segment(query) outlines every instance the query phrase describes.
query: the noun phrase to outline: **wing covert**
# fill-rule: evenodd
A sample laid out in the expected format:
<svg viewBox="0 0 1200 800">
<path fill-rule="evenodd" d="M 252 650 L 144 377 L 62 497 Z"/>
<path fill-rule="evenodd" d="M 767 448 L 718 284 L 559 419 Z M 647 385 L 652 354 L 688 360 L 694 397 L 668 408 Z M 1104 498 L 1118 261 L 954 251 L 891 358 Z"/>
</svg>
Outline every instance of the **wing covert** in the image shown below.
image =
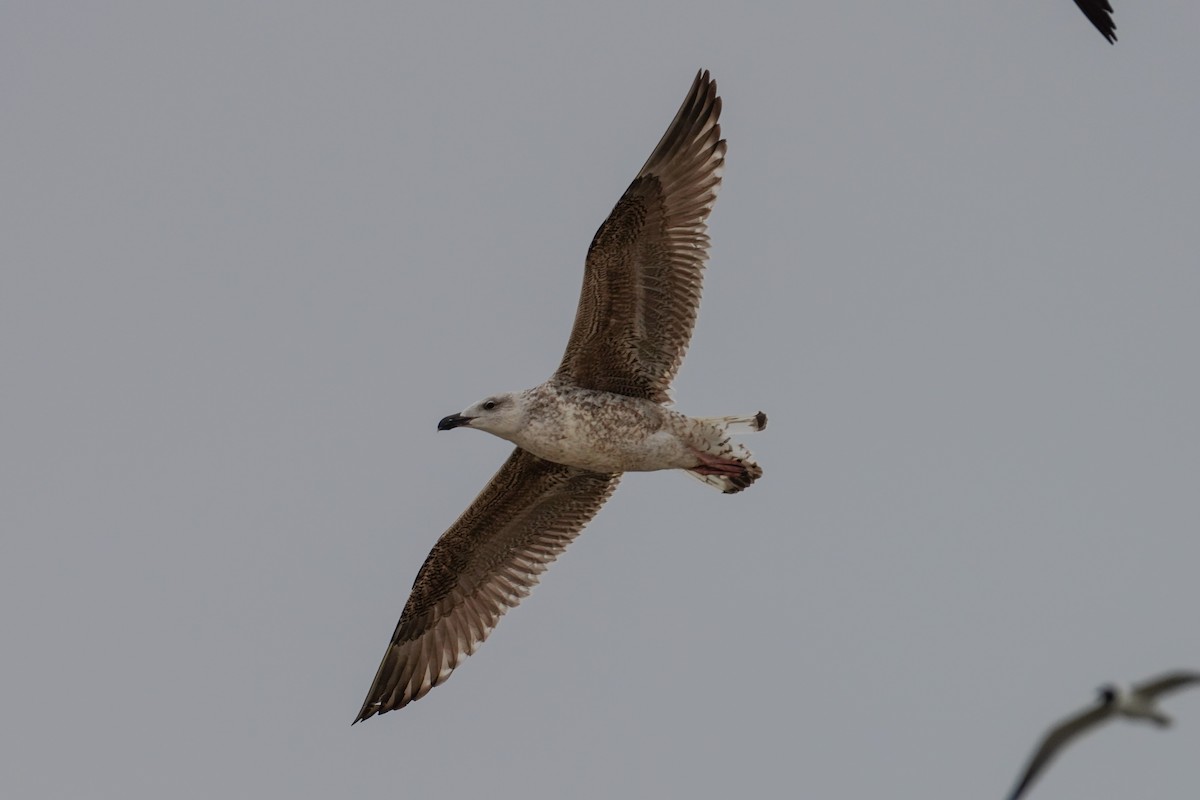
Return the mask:
<svg viewBox="0 0 1200 800">
<path fill-rule="evenodd" d="M 399 621 L 356 722 L 405 706 L 448 678 L 451 672 L 486 639 L 502 615 L 528 594 L 541 575 L 592 518 L 616 487 L 620 475 L 591 472 L 545 461 L 518 447 L 458 520 L 439 538 L 419 571 Z"/>
<path fill-rule="evenodd" d="M 685 100 L 652 154 L 596 233 L 588 251 L 580 299 L 570 339 L 555 378 L 577 386 L 667 402 L 671 382 L 681 364 L 693 331 L 701 295 L 703 271 L 708 255 L 707 219 L 720 184 L 726 148 L 718 122 L 722 104 L 708 71 L 699 72 Z"/>
</svg>

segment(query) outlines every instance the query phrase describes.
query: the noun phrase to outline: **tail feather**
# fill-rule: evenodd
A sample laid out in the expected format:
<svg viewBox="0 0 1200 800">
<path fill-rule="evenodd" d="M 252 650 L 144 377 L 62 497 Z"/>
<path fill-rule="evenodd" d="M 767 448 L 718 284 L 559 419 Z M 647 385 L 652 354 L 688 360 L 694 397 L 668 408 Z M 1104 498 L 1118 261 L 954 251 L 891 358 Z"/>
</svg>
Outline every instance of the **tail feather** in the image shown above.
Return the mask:
<svg viewBox="0 0 1200 800">
<path fill-rule="evenodd" d="M 698 469 L 687 470 L 688 474 L 728 494 L 736 493 L 748 487 L 763 474 L 762 468 L 754 462 L 752 454 L 744 445 L 731 439 L 730 434 L 756 432 L 765 429 L 767 420 L 766 415 L 761 411 L 751 416 L 696 417 L 691 419 L 703 426 L 698 437 L 703 444 L 704 456 L 718 466 L 720 472 L 713 472 L 713 465 L 698 465 Z"/>
</svg>

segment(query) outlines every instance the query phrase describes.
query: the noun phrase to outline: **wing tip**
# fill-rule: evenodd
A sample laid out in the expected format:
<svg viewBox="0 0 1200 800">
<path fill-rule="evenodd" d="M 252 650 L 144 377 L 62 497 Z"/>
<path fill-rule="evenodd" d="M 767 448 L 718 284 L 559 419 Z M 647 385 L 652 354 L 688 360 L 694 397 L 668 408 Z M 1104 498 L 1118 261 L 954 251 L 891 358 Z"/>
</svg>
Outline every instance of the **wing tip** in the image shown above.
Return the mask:
<svg viewBox="0 0 1200 800">
<path fill-rule="evenodd" d="M 377 704 L 369 701 L 364 704 L 351 724 L 351 726 L 370 718 L 378 713 Z"/>
<path fill-rule="evenodd" d="M 724 156 L 719 119 L 722 109 L 722 100 L 717 94 L 717 85 L 707 69 L 702 69 L 697 74 L 690 89 L 664 134 L 638 173 L 638 178 L 652 173 L 661 178 L 659 171 L 672 161 L 680 159 L 692 166 L 692 162 L 708 163 L 711 169 L 713 160 L 722 161 Z"/>
<path fill-rule="evenodd" d="M 1075 0 L 1076 4 L 1093 25 L 1112 46 L 1117 41 L 1116 24 L 1112 17 L 1114 10 L 1109 0 L 1098 0 L 1089 4 L 1088 0 Z"/>
</svg>

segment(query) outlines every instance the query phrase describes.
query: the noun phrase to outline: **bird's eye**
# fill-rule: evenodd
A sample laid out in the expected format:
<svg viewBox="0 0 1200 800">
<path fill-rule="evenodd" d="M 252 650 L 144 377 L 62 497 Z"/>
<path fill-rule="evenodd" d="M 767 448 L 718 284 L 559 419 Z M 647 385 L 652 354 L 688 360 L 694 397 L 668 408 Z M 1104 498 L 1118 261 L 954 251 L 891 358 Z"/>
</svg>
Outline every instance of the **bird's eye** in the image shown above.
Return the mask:
<svg viewBox="0 0 1200 800">
<path fill-rule="evenodd" d="M 496 402 L 491 400 L 487 400 L 489 401 L 484 402 L 482 406 L 484 410 L 493 410 L 496 406 Z"/>
</svg>

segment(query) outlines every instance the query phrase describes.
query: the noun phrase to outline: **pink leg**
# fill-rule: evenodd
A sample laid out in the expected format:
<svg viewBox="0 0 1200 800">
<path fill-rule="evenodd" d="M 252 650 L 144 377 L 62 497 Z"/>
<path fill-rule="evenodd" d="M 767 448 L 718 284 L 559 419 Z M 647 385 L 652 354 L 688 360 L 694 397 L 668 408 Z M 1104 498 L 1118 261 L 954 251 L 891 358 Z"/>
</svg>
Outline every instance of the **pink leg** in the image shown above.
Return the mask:
<svg viewBox="0 0 1200 800">
<path fill-rule="evenodd" d="M 697 450 L 692 451 L 701 462 L 690 470 L 700 475 L 722 475 L 734 477 L 743 476 L 746 472 L 746 468 L 740 460 L 722 458 L 710 455 Z"/>
</svg>

